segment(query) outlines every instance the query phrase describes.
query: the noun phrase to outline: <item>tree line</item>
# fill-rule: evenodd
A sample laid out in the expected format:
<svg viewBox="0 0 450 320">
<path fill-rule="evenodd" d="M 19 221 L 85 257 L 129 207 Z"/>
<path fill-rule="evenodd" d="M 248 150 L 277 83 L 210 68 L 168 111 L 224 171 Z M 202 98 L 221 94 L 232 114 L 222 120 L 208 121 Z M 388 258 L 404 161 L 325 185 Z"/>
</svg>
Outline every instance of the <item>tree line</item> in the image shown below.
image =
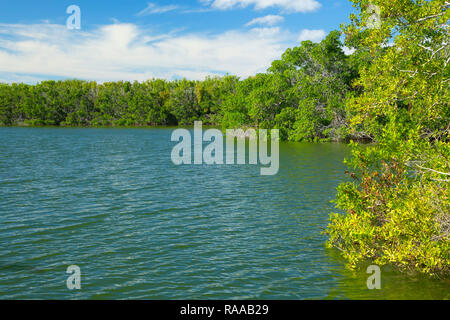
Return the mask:
<svg viewBox="0 0 450 320">
<path fill-rule="evenodd" d="M 129 126 L 192 125 L 195 120 L 225 128 L 249 127 L 270 129 L 279 127 L 282 139 L 294 141 L 333 140 L 345 140 L 349 138 L 345 105 L 345 100 L 349 93 L 355 91 L 351 84 L 358 77 L 359 53 L 345 56 L 339 31 L 333 31 L 320 43 L 304 42 L 298 47 L 287 50 L 279 60 L 274 61 L 268 71 L 242 80 L 235 76 L 209 77 L 202 81 L 180 80 L 170 81 L 154 79 L 143 82 L 109 82 L 100 84 L 83 80 L 43 81 L 34 85 L 20 84 L 0 84 L 0 125 L 59 126 Z"/>
</svg>

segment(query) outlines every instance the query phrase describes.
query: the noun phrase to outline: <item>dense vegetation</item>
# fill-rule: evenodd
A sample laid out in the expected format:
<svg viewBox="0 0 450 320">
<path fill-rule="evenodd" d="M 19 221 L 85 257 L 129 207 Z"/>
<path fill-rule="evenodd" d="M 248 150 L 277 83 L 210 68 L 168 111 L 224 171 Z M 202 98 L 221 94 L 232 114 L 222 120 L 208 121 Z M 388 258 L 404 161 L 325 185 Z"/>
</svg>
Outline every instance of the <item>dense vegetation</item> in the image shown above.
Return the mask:
<svg viewBox="0 0 450 320">
<path fill-rule="evenodd" d="M 352 91 L 351 82 L 358 76 L 358 68 L 353 56 L 345 56 L 339 32 L 335 31 L 319 44 L 306 41 L 299 47 L 287 50 L 281 60 L 274 61 L 268 72 L 242 80 L 232 76 L 208 78 L 203 81 L 192 81 L 186 80 L 168 81 L 156 79 L 143 82 L 114 82 L 101 84 L 77 80 L 55 81 L 44 81 L 35 85 L 17 84 L 0 84 L 0 125 L 15 125 L 96 126 L 143 126 L 166 125 L 190 125 L 196 120 L 201 120 L 206 124 L 222 125 L 227 128 L 246 126 L 260 128 L 281 128 L 282 138 L 296 141 L 305 140 L 324 139 L 335 140 L 346 139 L 348 135 L 344 100 L 348 92 Z"/>
<path fill-rule="evenodd" d="M 348 42 L 370 53 L 373 63 L 362 68 L 360 78 L 354 83 L 362 89 L 362 94 L 349 98 L 347 102 L 350 126 L 371 136 L 376 143 L 368 146 L 353 145 L 353 157 L 350 165 L 354 182 L 340 185 L 338 189 L 337 206 L 346 211 L 346 215 L 333 215 L 328 231 L 330 236 L 329 245 L 340 249 L 353 266 L 363 259 L 369 259 L 379 264 L 391 263 L 405 270 L 417 270 L 424 273 L 435 275 L 450 273 L 450 238 L 449 168 L 450 150 L 449 145 L 450 111 L 449 105 L 450 55 L 448 23 L 450 16 L 448 1 L 440 0 L 429 1 L 419 0 L 382 0 L 372 2 L 381 8 L 381 28 L 369 29 L 364 27 L 369 16 L 365 9 L 369 1 L 352 0 L 362 13 L 357 17 L 352 15 L 352 24 L 343 27 Z"/>
<path fill-rule="evenodd" d="M 367 28 L 369 0 L 352 0 L 361 13 L 351 16 L 351 24 L 342 26 L 346 46 L 356 49 L 352 55 L 345 55 L 338 31 L 331 32 L 321 43 L 304 42 L 298 47 L 287 50 L 279 60 L 273 62 L 267 72 L 242 80 L 232 76 L 194 81 L 184 79 L 175 81 L 151 80 L 142 83 L 114 82 L 101 84 L 77 80 L 41 82 L 35 85 L 17 84 L 0 84 L 0 125 L 114 126 L 188 125 L 197 120 L 226 127 L 279 128 L 283 139 L 293 141 L 356 141 L 367 140 L 374 143 L 362 146 L 352 142 L 353 156 L 349 164 L 354 181 L 339 185 L 336 205 L 347 213 L 332 215 L 328 230 L 330 247 L 338 247 L 353 266 L 366 259 L 382 264 L 390 263 L 401 268 L 431 274 L 449 274 L 450 270 L 449 159 L 450 110 L 449 105 L 450 56 L 448 23 L 450 2 L 443 0 L 371 0 L 380 8 L 381 22 L 379 28 Z"/>
</svg>

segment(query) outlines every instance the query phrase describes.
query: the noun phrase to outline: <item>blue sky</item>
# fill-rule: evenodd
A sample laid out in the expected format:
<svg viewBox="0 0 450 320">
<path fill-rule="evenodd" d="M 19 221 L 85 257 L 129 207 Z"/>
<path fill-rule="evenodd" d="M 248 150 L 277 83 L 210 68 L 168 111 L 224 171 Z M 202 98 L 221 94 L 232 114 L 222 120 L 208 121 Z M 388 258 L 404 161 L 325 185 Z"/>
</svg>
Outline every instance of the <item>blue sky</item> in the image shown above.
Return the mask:
<svg viewBox="0 0 450 320">
<path fill-rule="evenodd" d="M 149 1 L 133 0 L 121 1 L 63 0 L 17 1 L 2 1 L 0 13 L 0 81 L 33 83 L 41 80 L 75 78 L 100 81 L 129 80 L 141 81 L 154 77 L 170 79 L 179 78 L 201 79 L 208 75 L 222 75 L 228 73 L 246 77 L 266 70 L 272 60 L 277 59 L 285 49 L 298 45 L 301 40 L 319 41 L 331 30 L 338 29 L 341 23 L 348 21 L 348 17 L 353 10 L 349 0 L 197 0 L 181 1 L 173 0 Z M 70 5 L 77 5 L 81 11 L 81 30 L 69 30 L 66 26 L 66 21 L 70 15 L 65 12 Z"/>
</svg>

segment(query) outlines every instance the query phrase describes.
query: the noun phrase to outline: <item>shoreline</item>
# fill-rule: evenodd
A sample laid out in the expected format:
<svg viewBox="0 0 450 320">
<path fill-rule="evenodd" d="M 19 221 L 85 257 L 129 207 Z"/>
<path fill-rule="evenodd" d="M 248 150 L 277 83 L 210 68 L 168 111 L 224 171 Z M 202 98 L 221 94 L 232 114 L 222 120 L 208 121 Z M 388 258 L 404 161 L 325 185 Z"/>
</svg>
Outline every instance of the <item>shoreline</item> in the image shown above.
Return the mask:
<svg viewBox="0 0 450 320">
<path fill-rule="evenodd" d="M 13 125 L 4 125 L 0 124 L 0 128 L 44 128 L 67 129 L 194 129 L 194 125 L 173 125 L 137 126 L 119 126 L 115 125 L 105 126 L 71 126 L 49 125 L 44 125 L 40 126 L 34 125 L 23 125 L 19 124 Z M 367 145 L 375 144 L 374 142 L 368 139 L 360 138 L 349 138 L 346 142 L 346 140 L 319 139 L 316 141 L 293 141 L 280 139 L 280 142 L 305 143 L 331 143 L 350 144 L 352 141 L 355 142 Z M 204 128 L 216 128 L 224 132 L 220 125 L 215 125 L 209 124 L 207 125 L 203 125 Z M 250 129 L 246 128 L 245 130 Z M 252 128 L 256 130 L 258 129 Z"/>
</svg>

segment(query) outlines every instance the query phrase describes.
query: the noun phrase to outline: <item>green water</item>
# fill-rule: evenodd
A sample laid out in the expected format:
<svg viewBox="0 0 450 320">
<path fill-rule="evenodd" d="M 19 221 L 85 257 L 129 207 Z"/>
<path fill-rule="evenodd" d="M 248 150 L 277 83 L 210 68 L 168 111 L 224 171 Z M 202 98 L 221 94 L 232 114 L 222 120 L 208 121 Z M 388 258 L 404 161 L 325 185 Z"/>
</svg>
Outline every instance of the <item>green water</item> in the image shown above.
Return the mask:
<svg viewBox="0 0 450 320">
<path fill-rule="evenodd" d="M 324 249 L 325 236 L 321 233 L 333 208 L 329 201 L 333 199 L 336 186 L 345 178 L 343 160 L 350 152 L 345 144 L 280 143 L 280 170 L 277 176 L 260 176 L 259 166 L 241 165 L 209 166 L 174 166 L 169 158 L 174 143 L 170 141 L 171 129 L 67 129 L 45 128 L 0 128 L 0 299 L 184 299 L 279 299 L 410 298 L 440 299 L 449 297 L 449 282 L 402 274 L 382 267 L 382 290 L 368 290 L 366 285 L 367 275 L 364 268 L 353 272 L 346 269 L 337 251 Z M 81 269 L 81 290 L 69 291 L 66 286 L 68 265 L 78 265 Z"/>
</svg>

